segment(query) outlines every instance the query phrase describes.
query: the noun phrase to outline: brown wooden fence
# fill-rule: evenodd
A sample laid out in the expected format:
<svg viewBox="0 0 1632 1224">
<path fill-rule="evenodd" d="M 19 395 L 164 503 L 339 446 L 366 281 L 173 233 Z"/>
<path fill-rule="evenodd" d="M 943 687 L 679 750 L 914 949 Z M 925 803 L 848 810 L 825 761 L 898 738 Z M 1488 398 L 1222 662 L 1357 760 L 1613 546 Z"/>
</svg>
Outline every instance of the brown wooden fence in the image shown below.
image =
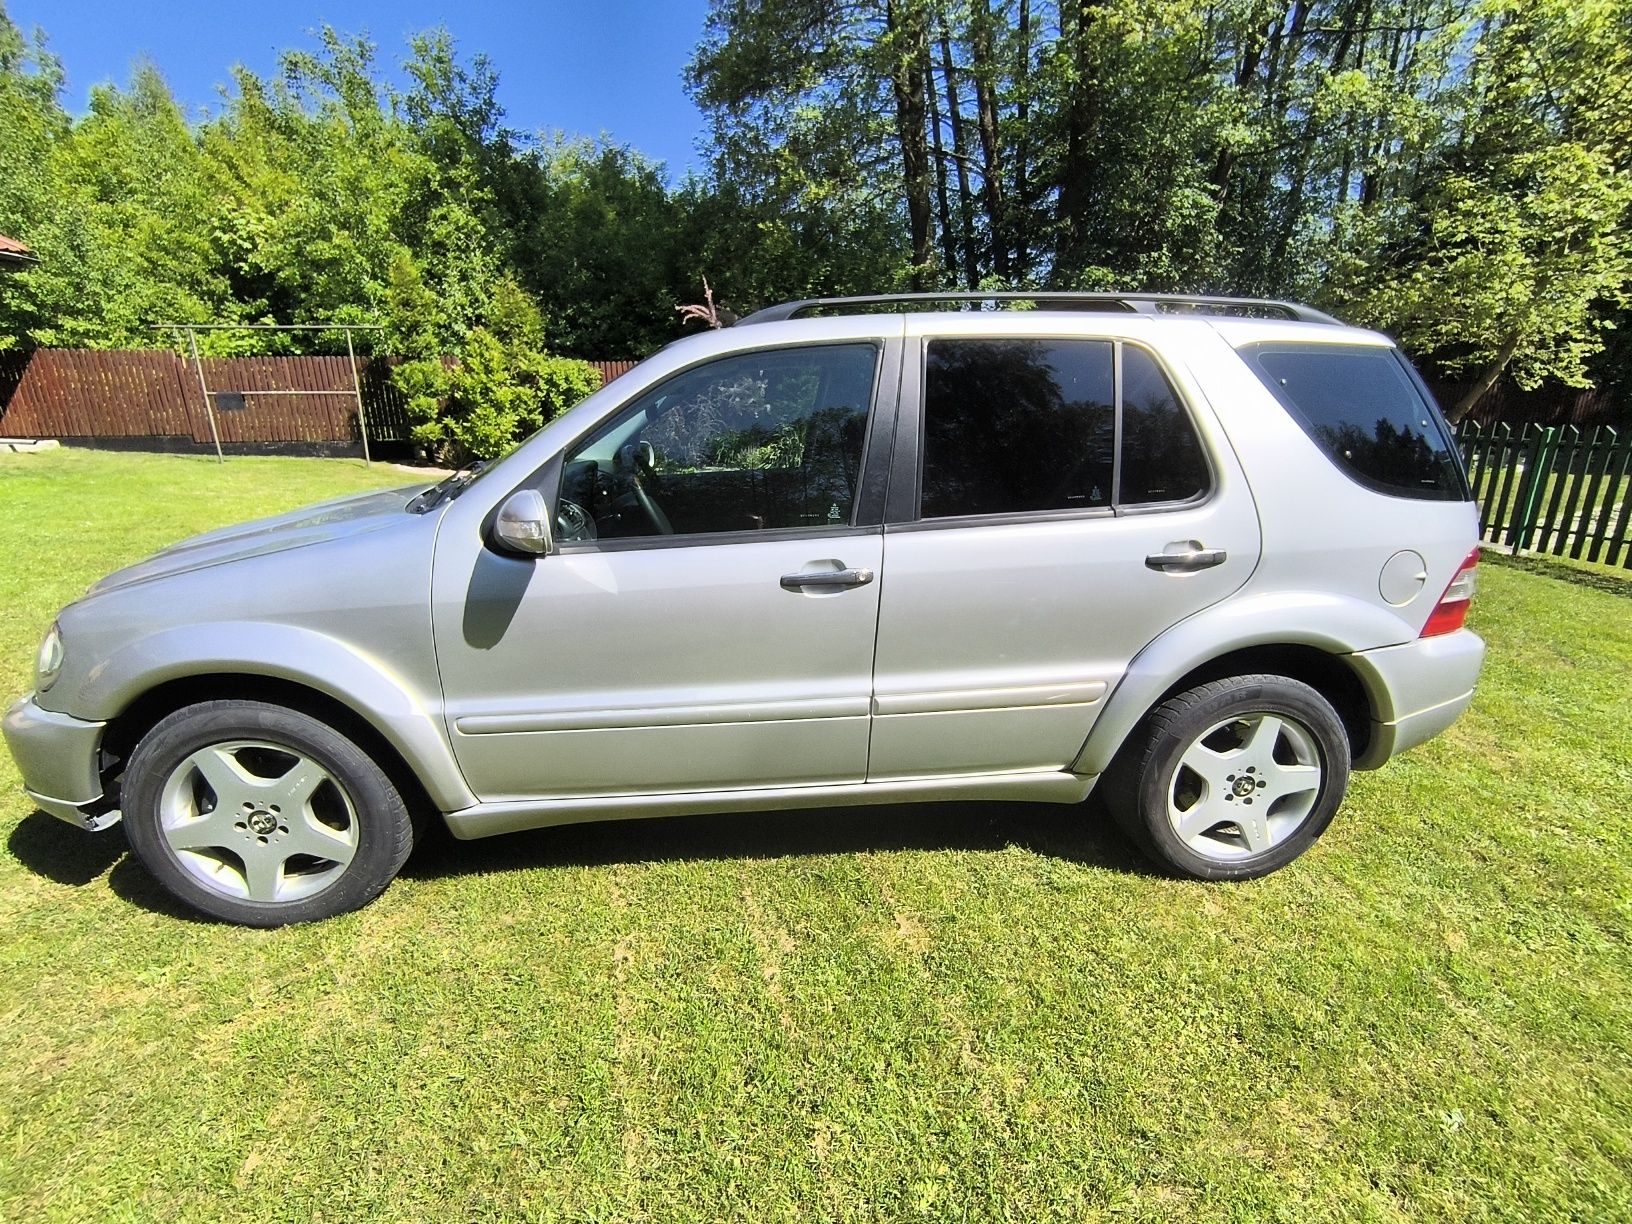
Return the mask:
<svg viewBox="0 0 1632 1224">
<path fill-rule="evenodd" d="M 1528 424 L 1559 426 L 1574 425 L 1581 428 L 1601 426 L 1632 427 L 1632 404 L 1607 389 L 1577 388 L 1549 383 L 1527 392 L 1504 380 L 1499 382 L 1481 397 L 1465 419 L 1487 425 L 1502 421 L 1517 426 Z M 1448 409 L 1458 401 L 1471 383 L 1436 382 L 1432 388 L 1440 404 Z"/>
<path fill-rule="evenodd" d="M 26 353 L 0 353 L 0 436 L 91 441 L 140 440 L 183 447 L 213 446 L 198 375 L 191 361 L 167 350 L 89 350 L 41 349 Z M 347 358 L 330 356 L 204 358 L 203 374 L 213 396 L 217 426 L 224 445 L 270 446 L 289 445 L 348 446 L 359 442 L 356 402 Z M 389 362 L 359 358 L 359 377 L 370 440 L 405 444 L 411 435 L 402 398 L 388 380 Z M 631 369 L 634 362 L 595 362 L 605 383 Z M 281 391 L 327 394 L 276 394 Z"/>
</svg>

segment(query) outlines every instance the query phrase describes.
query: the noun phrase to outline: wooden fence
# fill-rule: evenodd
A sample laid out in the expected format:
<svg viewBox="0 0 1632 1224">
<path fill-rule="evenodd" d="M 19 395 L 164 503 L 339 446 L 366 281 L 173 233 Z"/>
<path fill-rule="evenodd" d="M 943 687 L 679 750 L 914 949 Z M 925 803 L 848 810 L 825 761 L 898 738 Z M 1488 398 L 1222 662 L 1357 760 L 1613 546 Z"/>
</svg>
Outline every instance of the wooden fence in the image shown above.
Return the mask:
<svg viewBox="0 0 1632 1224">
<path fill-rule="evenodd" d="M 1481 538 L 1509 546 L 1514 553 L 1531 550 L 1632 569 L 1632 437 L 1605 426 L 1585 432 L 1573 425 L 1553 427 L 1465 422 L 1457 433 L 1480 510 Z"/>
<path fill-rule="evenodd" d="M 149 444 L 184 449 L 212 447 L 210 424 L 193 362 L 168 350 L 88 350 L 42 349 L 24 353 L 0 353 L 0 436 Z M 360 441 L 351 371 L 346 357 L 324 356 L 205 358 L 202 363 L 223 445 L 257 447 L 297 446 L 350 447 Z M 370 441 L 407 444 L 411 432 L 403 399 L 390 382 L 388 360 L 359 358 L 359 379 Z M 632 368 L 633 362 L 593 363 L 607 382 Z"/>
<path fill-rule="evenodd" d="M 1516 426 L 1529 423 L 1558 426 L 1573 425 L 1583 428 L 1605 425 L 1621 428 L 1632 427 L 1632 404 L 1624 395 L 1608 389 L 1569 387 L 1550 382 L 1527 392 L 1508 381 L 1502 380 L 1492 387 L 1476 402 L 1466 419 L 1488 425 L 1503 421 Z M 1431 386 L 1439 403 L 1447 408 L 1457 403 L 1470 384 L 1464 382 L 1436 381 Z"/>
</svg>

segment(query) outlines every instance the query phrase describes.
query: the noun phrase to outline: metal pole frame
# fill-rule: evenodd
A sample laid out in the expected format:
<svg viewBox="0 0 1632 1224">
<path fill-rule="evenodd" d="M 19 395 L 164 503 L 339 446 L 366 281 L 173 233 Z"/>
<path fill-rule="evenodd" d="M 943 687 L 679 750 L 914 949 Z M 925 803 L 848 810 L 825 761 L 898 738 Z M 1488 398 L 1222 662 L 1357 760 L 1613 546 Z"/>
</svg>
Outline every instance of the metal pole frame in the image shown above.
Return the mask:
<svg viewBox="0 0 1632 1224">
<path fill-rule="evenodd" d="M 369 324 L 212 324 L 169 323 L 153 325 L 153 330 L 182 331 L 186 333 L 219 462 L 224 464 L 224 454 L 213 406 L 213 399 L 204 374 L 196 337 L 197 331 L 247 331 L 262 330 L 285 331 L 343 331 L 346 338 L 348 358 L 352 379 L 365 466 L 372 466 L 364 406 L 352 334 L 358 330 L 384 331 L 384 325 Z M 292 395 L 345 395 L 344 391 L 304 391 L 292 390 L 244 391 L 245 395 L 273 394 Z"/>
<path fill-rule="evenodd" d="M 348 354 L 348 360 L 353 383 L 357 409 L 358 421 L 365 465 L 371 467 L 371 459 L 364 407 L 351 330 L 345 331 Z"/>
<path fill-rule="evenodd" d="M 192 327 L 187 327 L 186 331 L 197 376 L 219 463 L 224 465 L 224 455 L 213 407 L 213 402 L 207 384 L 196 339 L 196 333 Z"/>
</svg>

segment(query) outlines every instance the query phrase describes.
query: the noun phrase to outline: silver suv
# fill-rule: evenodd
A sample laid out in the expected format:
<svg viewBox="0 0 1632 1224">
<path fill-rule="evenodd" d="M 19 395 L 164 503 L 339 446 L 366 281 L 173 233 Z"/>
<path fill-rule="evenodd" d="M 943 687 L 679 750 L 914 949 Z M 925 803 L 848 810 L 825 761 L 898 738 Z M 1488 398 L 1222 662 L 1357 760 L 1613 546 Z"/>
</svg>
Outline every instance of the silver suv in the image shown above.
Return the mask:
<svg viewBox="0 0 1632 1224">
<path fill-rule="evenodd" d="M 105 579 L 62 613 L 39 650 L 35 694 L 10 708 L 3 729 L 35 804 L 88 830 L 123 820 L 133 852 L 175 895 L 215 917 L 270 927 L 359 908 L 386 887 L 435 813 L 462 839 L 577 821 L 943 799 L 1082 802 L 1097 785 L 1126 833 L 1167 870 L 1202 879 L 1252 878 L 1286 865 L 1332 821 L 1352 769 L 1369 769 L 1446 728 L 1469 705 L 1485 647 L 1463 627 L 1477 558 L 1476 513 L 1457 451 L 1427 389 L 1390 340 L 1288 302 L 1063 293 L 993 310 L 994 297 L 793 302 L 674 344 L 547 426 L 500 461 L 426 488 L 369 494 L 198 537 Z"/>
</svg>

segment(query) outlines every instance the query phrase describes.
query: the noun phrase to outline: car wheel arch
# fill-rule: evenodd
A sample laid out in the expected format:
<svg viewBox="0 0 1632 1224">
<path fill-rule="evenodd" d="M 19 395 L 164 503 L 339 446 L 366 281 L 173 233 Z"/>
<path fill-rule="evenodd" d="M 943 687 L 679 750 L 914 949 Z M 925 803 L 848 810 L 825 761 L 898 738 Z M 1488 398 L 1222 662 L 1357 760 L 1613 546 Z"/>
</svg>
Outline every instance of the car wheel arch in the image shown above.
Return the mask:
<svg viewBox="0 0 1632 1224">
<path fill-rule="evenodd" d="M 260 701 L 294 710 L 316 718 L 353 741 L 385 771 L 417 817 L 441 810 L 430 785 L 401 748 L 374 722 L 347 702 L 315 687 L 286 677 L 248 672 L 208 671 L 171 678 L 148 688 L 107 721 L 102 743 L 104 777 L 116 778 L 138 743 L 162 720 L 185 707 L 211 701 L 230 700 Z"/>
<path fill-rule="evenodd" d="M 1233 650 L 1197 666 L 1176 680 L 1152 704 L 1152 709 L 1176 695 L 1207 683 L 1244 675 L 1265 674 L 1281 676 L 1307 684 L 1334 707 L 1349 739 L 1351 763 L 1363 757 L 1369 744 L 1375 712 L 1372 700 L 1359 674 L 1344 656 L 1305 644 L 1275 642 Z"/>
<path fill-rule="evenodd" d="M 287 684 L 332 702 L 374 730 L 401 758 L 414 764 L 413 773 L 441 811 L 456 810 L 476 802 L 453 757 L 440 716 L 440 689 L 433 673 L 413 682 L 347 641 L 300 626 L 272 622 L 224 621 L 176 626 L 127 642 L 100 660 L 77 687 L 60 685 L 64 713 L 109 724 L 152 691 L 174 683 L 198 684 L 201 677 L 228 677 L 228 687 L 211 695 L 231 699 L 257 684 Z"/>
<path fill-rule="evenodd" d="M 1396 643 L 1400 637 L 1368 614 L 1372 609 L 1360 609 L 1361 616 L 1345 618 L 1353 623 L 1324 625 L 1305 621 L 1297 630 L 1278 629 L 1273 624 L 1251 633 L 1230 632 L 1205 612 L 1158 637 L 1134 660 L 1110 696 L 1071 769 L 1087 776 L 1103 773 L 1140 722 L 1167 699 L 1199 684 L 1236 675 L 1262 673 L 1277 674 L 1309 684 L 1335 707 L 1350 738 L 1352 762 L 1364 760 L 1378 714 L 1377 698 L 1364 675 L 1348 657 L 1355 651 Z"/>
</svg>

